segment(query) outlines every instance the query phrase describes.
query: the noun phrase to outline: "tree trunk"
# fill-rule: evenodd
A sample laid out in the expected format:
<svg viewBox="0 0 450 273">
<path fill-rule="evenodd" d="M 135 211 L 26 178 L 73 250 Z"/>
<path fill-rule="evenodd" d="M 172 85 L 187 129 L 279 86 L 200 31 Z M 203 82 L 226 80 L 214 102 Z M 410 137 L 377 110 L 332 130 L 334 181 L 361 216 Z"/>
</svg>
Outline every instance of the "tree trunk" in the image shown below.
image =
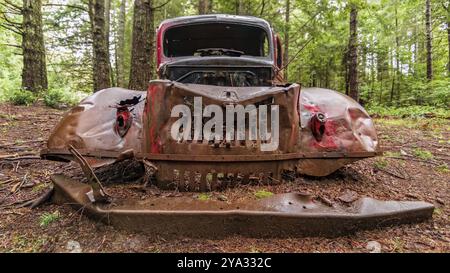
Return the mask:
<svg viewBox="0 0 450 273">
<path fill-rule="evenodd" d="M 93 70 L 94 92 L 111 87 L 110 66 L 109 58 L 109 54 L 106 31 L 105 22 L 105 0 L 89 0 L 89 12 L 91 24 L 92 31 L 93 47 Z"/>
<path fill-rule="evenodd" d="M 117 85 L 120 87 L 125 87 L 125 74 L 124 69 L 125 47 L 125 34 L 126 12 L 126 0 L 121 0 L 120 10 L 118 18 L 117 43 L 116 41 L 116 63 Z"/>
<path fill-rule="evenodd" d="M 426 38 L 427 58 L 427 78 L 430 82 L 433 78 L 432 55 L 432 31 L 431 10 L 431 0 L 426 0 Z"/>
<path fill-rule="evenodd" d="M 450 77 L 450 2 L 448 2 L 446 7 L 444 5 L 444 9 L 445 7 L 447 12 L 447 26 L 448 44 L 448 60 L 447 69 L 448 75 L 446 76 Z"/>
<path fill-rule="evenodd" d="M 42 5 L 42 0 L 23 0 L 23 6 L 22 10 L 23 20 L 22 27 L 23 31 L 22 38 L 23 60 L 22 81 L 22 88 L 33 92 L 37 92 L 48 88 L 46 61 L 46 57 L 43 32 L 42 27 L 42 13 L 41 9 Z"/>
<path fill-rule="evenodd" d="M 153 59 L 154 53 L 154 16 L 152 8 L 152 0 L 135 0 L 134 9 L 134 15 L 132 45 L 132 51 L 130 77 L 129 88 L 136 90 L 146 90 L 149 82 L 152 78 L 154 73 L 154 63 Z"/>
<path fill-rule="evenodd" d="M 243 1 L 245 0 L 235 0 L 235 11 L 236 15 L 243 15 L 244 13 L 244 5 Z"/>
<path fill-rule="evenodd" d="M 211 12 L 210 8 L 211 10 L 212 1 L 208 0 L 199 0 L 198 3 L 198 15 L 207 14 Z"/>
<path fill-rule="evenodd" d="M 288 79 L 288 67 L 287 65 L 289 61 L 289 40 L 290 20 L 290 0 L 286 0 L 285 5 L 285 15 L 284 40 L 285 38 L 284 45 L 284 65 L 286 65 L 284 72 L 284 79 L 287 83 Z"/>
<path fill-rule="evenodd" d="M 115 80 L 115 75 L 113 72 L 110 56 L 109 51 L 110 53 L 110 40 L 111 20 L 111 1 L 113 0 L 105 0 L 105 33 L 107 46 L 108 52 L 109 70 L 110 68 L 111 83 L 114 87 L 116 85 Z"/>
<path fill-rule="evenodd" d="M 349 50 L 349 94 L 355 101 L 359 101 L 358 78 L 358 57 L 357 50 L 358 46 L 357 35 L 357 30 L 358 20 L 357 22 L 358 11 L 356 6 L 352 4 L 350 15 L 350 27 Z"/>
<path fill-rule="evenodd" d="M 348 95 L 349 95 L 349 62 L 348 51 L 348 47 L 344 52 L 342 60 L 342 65 L 344 69 L 344 73 L 345 89 L 345 94 Z"/>
</svg>

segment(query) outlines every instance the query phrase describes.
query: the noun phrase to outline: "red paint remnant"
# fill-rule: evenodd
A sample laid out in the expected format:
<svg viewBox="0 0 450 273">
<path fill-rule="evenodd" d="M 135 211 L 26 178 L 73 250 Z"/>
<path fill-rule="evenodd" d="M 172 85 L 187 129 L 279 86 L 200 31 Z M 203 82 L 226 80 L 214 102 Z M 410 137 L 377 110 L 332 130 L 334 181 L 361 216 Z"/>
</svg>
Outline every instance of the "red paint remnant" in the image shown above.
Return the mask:
<svg viewBox="0 0 450 273">
<path fill-rule="evenodd" d="M 116 121 L 115 128 L 117 133 L 122 137 L 124 137 L 131 126 L 132 122 L 132 116 L 128 108 L 129 107 L 119 107 L 118 109 L 117 107 L 116 117 Z"/>
<path fill-rule="evenodd" d="M 313 147 L 320 149 L 328 149 L 326 150 L 335 149 L 339 148 L 335 141 L 335 137 L 337 129 L 337 127 L 336 123 L 332 120 L 326 120 L 325 124 L 324 125 L 324 133 L 321 139 L 322 140 L 319 140 L 313 139 L 312 144 Z"/>
<path fill-rule="evenodd" d="M 315 113 L 320 112 L 320 110 L 318 106 L 314 105 L 303 104 L 304 107 L 307 111 Z"/>
<path fill-rule="evenodd" d="M 316 113 L 311 117 L 310 122 L 310 128 L 313 135 L 317 141 L 321 141 L 323 136 L 325 132 L 326 117 L 325 116 L 323 113 Z"/>
<path fill-rule="evenodd" d="M 332 120 L 327 120 L 325 124 L 325 134 L 329 136 L 334 135 L 336 134 L 337 128 L 337 127 L 334 121 Z"/>
<path fill-rule="evenodd" d="M 151 102 L 149 103 L 147 113 L 149 117 L 148 124 L 149 122 L 149 136 L 148 134 L 149 139 L 143 141 L 148 141 L 150 150 L 150 153 L 158 154 L 161 153 L 161 142 L 158 135 L 156 135 L 155 130 L 157 126 L 158 114 L 155 109 L 156 104 L 158 99 L 159 91 L 157 85 L 150 85 L 148 91 L 147 101 Z"/>
<path fill-rule="evenodd" d="M 338 148 L 338 146 L 335 142 L 334 140 L 334 136 L 329 136 L 325 135 L 322 140 L 322 141 L 319 142 L 314 139 L 312 141 L 312 146 L 318 149 L 325 149 L 329 150 L 332 149 L 334 150 Z"/>
</svg>

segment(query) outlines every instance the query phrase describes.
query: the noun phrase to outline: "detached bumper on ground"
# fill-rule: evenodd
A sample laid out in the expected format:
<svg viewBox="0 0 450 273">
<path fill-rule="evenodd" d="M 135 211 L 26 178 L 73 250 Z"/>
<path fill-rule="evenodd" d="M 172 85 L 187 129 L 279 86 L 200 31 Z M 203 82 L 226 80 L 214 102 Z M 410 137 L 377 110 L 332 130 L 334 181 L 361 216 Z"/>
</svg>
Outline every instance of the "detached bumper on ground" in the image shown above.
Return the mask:
<svg viewBox="0 0 450 273">
<path fill-rule="evenodd" d="M 253 237 L 327 236 L 336 236 L 351 233 L 361 229 L 371 229 L 393 225 L 420 222 L 431 218 L 434 209 L 434 205 L 424 202 L 414 202 L 380 201 L 369 198 L 362 198 L 350 204 L 341 204 L 332 205 L 315 199 L 310 196 L 292 193 L 286 194 L 279 194 L 260 200 L 251 200 L 234 203 L 215 201 L 203 201 L 185 197 L 159 198 L 150 201 L 140 200 L 116 200 L 109 204 L 100 204 L 92 203 L 86 194 L 91 190 L 91 186 L 60 175 L 56 175 L 52 179 L 56 188 L 53 197 L 53 202 L 60 204 L 69 204 L 77 209 L 83 209 L 83 214 L 119 228 L 152 234 L 215 238 L 236 234 Z"/>
</svg>

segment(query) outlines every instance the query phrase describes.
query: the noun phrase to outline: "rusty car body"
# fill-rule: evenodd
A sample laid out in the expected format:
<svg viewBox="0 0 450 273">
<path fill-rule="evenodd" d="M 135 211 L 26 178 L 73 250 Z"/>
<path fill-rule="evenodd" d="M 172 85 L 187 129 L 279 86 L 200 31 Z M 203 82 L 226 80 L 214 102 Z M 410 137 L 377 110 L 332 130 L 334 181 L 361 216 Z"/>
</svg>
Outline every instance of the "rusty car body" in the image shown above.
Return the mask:
<svg viewBox="0 0 450 273">
<path fill-rule="evenodd" d="M 430 217 L 434 206 L 420 202 L 386 203 L 374 200 L 357 201 L 353 208 L 333 208 L 296 195 L 281 195 L 262 203 L 237 206 L 245 209 L 218 210 L 215 206 L 199 208 L 190 202 L 184 202 L 188 208 L 156 209 L 133 205 L 111 208 L 99 201 L 106 193 L 92 170 L 97 167 L 114 164 L 127 158 L 133 158 L 140 162 L 145 170 L 145 180 L 163 189 L 204 192 L 219 190 L 241 184 L 263 183 L 272 184 L 282 183 L 284 174 L 289 173 L 317 176 L 326 176 L 347 164 L 379 154 L 378 140 L 371 117 L 356 101 L 336 91 L 318 88 L 310 88 L 283 82 L 282 43 L 268 22 L 259 18 L 225 15 L 206 15 L 171 19 L 163 22 L 157 30 L 157 70 L 159 79 L 151 81 L 147 91 L 137 91 L 115 88 L 100 91 L 88 97 L 66 114 L 52 133 L 41 155 L 44 159 L 66 161 L 75 160 L 81 164 L 89 178 L 90 185 L 62 176 L 53 177 L 56 190 L 55 200 L 87 207 L 89 213 L 118 225 L 143 230 L 204 234 L 208 230 L 213 233 L 222 234 L 229 230 L 252 235 L 283 234 L 340 233 L 362 227 L 422 220 Z M 202 98 L 202 105 L 218 105 L 223 108 L 232 105 L 277 105 L 279 109 L 279 145 L 275 150 L 266 151 L 260 147 L 268 143 L 267 139 L 238 140 L 232 137 L 228 139 L 175 139 L 171 137 L 171 126 L 178 120 L 171 115 L 171 109 L 180 104 L 193 107 L 195 97 Z M 266 222 L 277 229 L 246 229 L 259 221 Z M 201 125 L 208 121 L 204 116 L 194 116 L 188 121 L 194 124 L 197 117 Z M 216 131 L 226 128 L 224 123 Z M 288 208 L 285 203 L 297 205 Z M 251 134 L 246 126 L 245 135 Z"/>
</svg>

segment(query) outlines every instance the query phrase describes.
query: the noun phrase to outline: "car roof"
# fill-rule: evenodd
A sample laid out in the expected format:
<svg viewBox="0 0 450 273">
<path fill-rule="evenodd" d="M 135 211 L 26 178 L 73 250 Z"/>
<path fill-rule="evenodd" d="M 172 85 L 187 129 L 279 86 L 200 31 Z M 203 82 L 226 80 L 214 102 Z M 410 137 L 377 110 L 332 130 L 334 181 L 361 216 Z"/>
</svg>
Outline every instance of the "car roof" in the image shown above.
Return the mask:
<svg viewBox="0 0 450 273">
<path fill-rule="evenodd" d="M 225 14 L 209 14 L 205 15 L 186 16 L 173 18 L 164 20 L 160 25 L 160 27 L 164 25 L 175 25 L 187 23 L 193 23 L 214 22 L 221 22 L 240 23 L 247 24 L 258 25 L 265 28 L 270 30 L 271 26 L 267 21 L 261 18 L 250 16 L 233 15 Z"/>
</svg>

